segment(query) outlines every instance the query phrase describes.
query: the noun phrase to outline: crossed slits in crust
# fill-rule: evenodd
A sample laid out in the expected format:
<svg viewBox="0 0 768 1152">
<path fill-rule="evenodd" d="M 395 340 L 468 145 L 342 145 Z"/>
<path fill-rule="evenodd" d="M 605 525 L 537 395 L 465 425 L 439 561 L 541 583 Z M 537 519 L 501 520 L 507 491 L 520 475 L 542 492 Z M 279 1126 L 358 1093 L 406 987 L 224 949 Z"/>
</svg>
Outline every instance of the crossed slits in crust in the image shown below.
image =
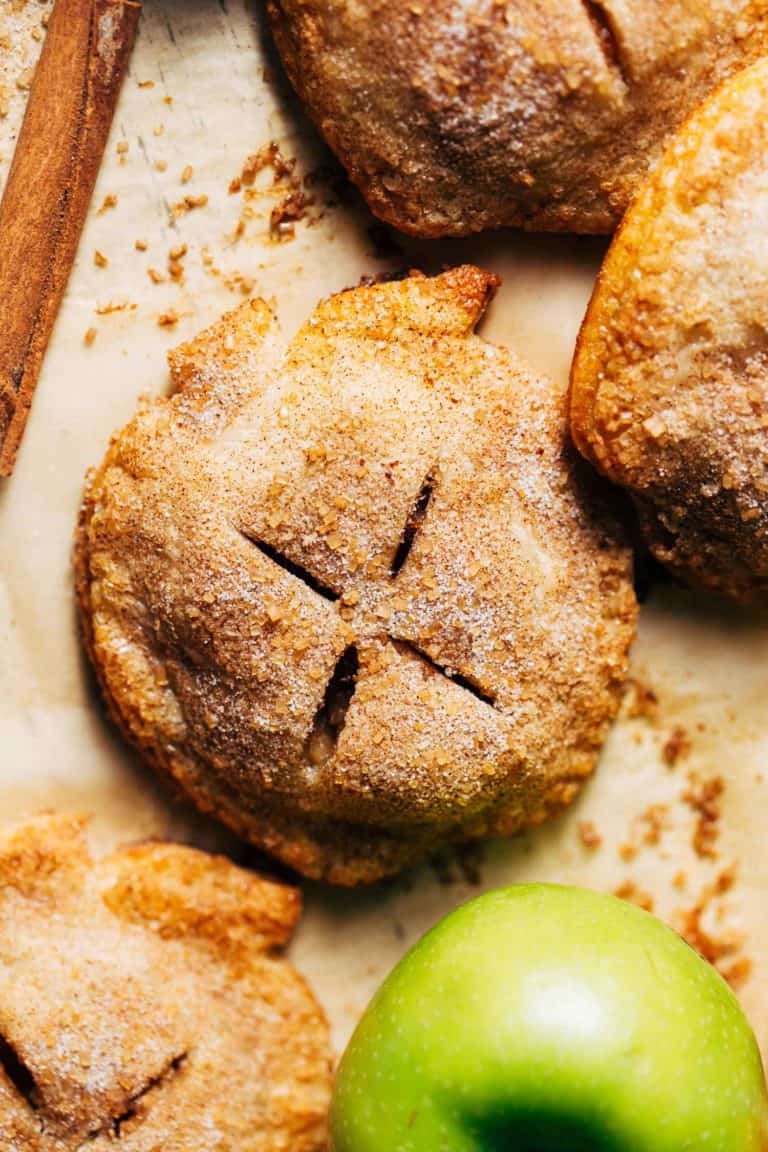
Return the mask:
<svg viewBox="0 0 768 1152">
<path fill-rule="evenodd" d="M 302 720 L 303 762 L 311 750 L 312 769 L 275 773 L 272 795 L 289 785 L 305 812 L 326 804 L 330 787 L 336 816 L 358 821 L 363 803 L 372 824 L 455 818 L 522 780 L 521 765 L 555 759 L 547 729 L 568 728 L 580 694 L 591 694 L 591 681 L 573 668 L 586 635 L 600 626 L 600 546 L 588 513 L 566 486 L 570 466 L 563 448 L 562 401 L 552 386 L 523 372 L 510 356 L 471 335 L 471 322 L 458 332 L 439 314 L 424 334 L 412 319 L 415 296 L 451 299 L 448 276 L 440 280 L 397 284 L 380 290 L 368 322 L 351 292 L 323 306 L 287 352 L 273 396 L 246 404 L 226 436 L 238 449 L 226 499 L 239 531 L 259 542 L 259 594 L 272 582 L 283 599 L 274 615 L 292 616 L 284 583 L 300 590 L 324 625 L 312 632 L 313 649 L 302 652 L 310 636 L 305 626 L 285 625 L 285 671 L 278 675 L 290 701 L 313 674 L 319 684 L 315 706 Z M 330 702 L 335 721 L 318 740 L 318 721 L 329 716 L 328 685 L 343 684 L 341 697 Z M 388 333 L 408 292 L 409 324 L 393 338 Z M 357 655 L 356 691 L 350 692 L 350 647 Z M 334 649 L 318 659 L 318 636 Z M 227 456 L 215 447 L 211 453 L 220 469 Z M 542 706 L 551 713 L 546 727 L 541 721 Z M 354 311 L 352 332 L 344 325 Z"/>
<path fill-rule="evenodd" d="M 395 820 L 405 807 L 413 814 L 415 791 L 424 789 L 424 776 L 440 783 L 440 806 L 445 813 L 465 811 L 496 771 L 501 779 L 517 761 L 504 708 L 493 708 L 504 672 L 486 640 L 494 634 L 492 602 L 477 597 L 469 575 L 453 608 L 453 567 L 464 571 L 466 554 L 479 549 L 497 566 L 505 529 L 489 515 L 483 538 L 472 541 L 475 506 L 483 501 L 489 476 L 504 490 L 509 485 L 503 459 L 488 459 L 483 436 L 496 437 L 511 415 L 494 411 L 495 400 L 509 395 L 508 366 L 479 341 L 445 341 L 445 380 L 421 382 L 420 344 L 398 351 L 400 373 L 413 379 L 407 389 L 393 390 L 391 376 L 382 388 L 364 342 L 348 349 L 343 335 L 338 339 L 330 381 L 323 368 L 296 362 L 308 400 L 286 408 L 276 400 L 277 414 L 250 412 L 242 421 L 259 425 L 261 434 L 275 449 L 262 463 L 254 486 L 236 504 L 239 528 L 271 563 L 260 580 L 279 588 L 283 603 L 288 595 L 282 581 L 294 586 L 298 577 L 327 628 L 324 640 L 334 637 L 335 657 L 325 668 L 316 708 L 305 720 L 303 759 L 324 767 L 325 779 L 334 786 L 337 812 L 371 789 L 378 789 L 374 821 Z M 375 719 L 376 726 L 401 735 L 400 747 L 383 748 L 375 731 L 362 757 L 363 732 Z M 461 527 L 455 554 L 442 529 L 450 508 Z M 488 397 L 475 385 L 479 411 L 475 414 L 465 378 L 484 375 Z M 359 692 L 339 670 L 348 665 L 354 647 Z M 387 772 L 398 776 L 387 797 L 375 783 Z M 307 641 L 296 631 L 286 646 L 289 667 L 293 644 Z M 297 682 L 312 657 L 293 663 Z M 295 789 L 309 803 L 303 774 Z M 451 713 L 452 726 L 439 719 L 443 710 Z M 291 395 L 291 384 L 286 382 L 280 399 Z M 252 485 L 255 473 L 241 467 Z M 391 713 L 379 715 L 385 699 Z M 322 728 L 331 711 L 335 722 Z"/>
<path fill-rule="evenodd" d="M 157 1101 L 168 1085 L 183 1069 L 191 1053 L 184 1051 L 173 1057 L 155 1074 L 148 1075 L 144 1083 L 130 1094 L 121 1105 L 106 1109 L 106 1116 L 100 1118 L 93 1116 L 73 1120 L 61 1106 L 66 1101 L 48 1100 L 38 1085 L 33 1071 L 5 1037 L 0 1034 L 0 1147 L 5 1128 L 13 1121 L 29 1133 L 23 1152 L 56 1152 L 60 1149 L 98 1148 L 97 1139 L 120 1139 L 132 1124 L 141 1123 L 149 1110 L 157 1109 Z M 7 1110 L 3 1097 L 6 1092 L 10 1117 L 2 1114 Z"/>
<path fill-rule="evenodd" d="M 615 711 L 633 619 L 628 557 L 615 524 L 575 482 L 573 459 L 565 443 L 563 392 L 473 334 L 496 280 L 478 269 L 461 268 L 432 279 L 417 278 L 344 293 L 321 304 L 285 350 L 267 336 L 266 305 L 250 302 L 174 354 L 171 365 L 177 396 L 144 409 L 114 443 L 89 488 L 78 540 L 78 585 L 88 647 L 120 725 L 163 770 L 246 835 L 315 874 L 335 855 L 329 840 L 338 826 L 351 857 L 378 837 L 392 844 L 392 857 L 443 827 L 448 835 L 504 804 L 503 830 L 537 819 L 591 768 L 608 719 Z M 340 876 L 374 875 L 379 863 L 362 863 L 339 864 Z"/>
<path fill-rule="evenodd" d="M 359 668 L 358 646 L 350 644 L 341 655 L 326 688 L 322 704 L 315 718 L 309 739 L 307 751 L 314 764 L 324 763 L 333 754 L 354 694 Z M 435 489 L 437 468 L 432 468 L 425 478 L 410 510 L 390 568 L 394 594 L 397 594 L 397 578 L 405 565 L 417 535 L 427 516 L 431 499 Z M 384 628 L 383 635 L 401 647 L 411 651 L 430 668 L 490 706 L 494 705 L 493 696 L 481 688 L 466 676 L 439 663 L 413 641 L 390 635 Z M 274 548 L 260 540 L 253 540 L 257 547 L 278 566 L 306 584 L 313 592 L 332 602 L 344 598 L 325 587 L 310 573 L 281 554 Z M 374 631 L 378 632 L 380 626 L 374 623 Z"/>
<path fill-rule="evenodd" d="M 88 859 L 82 820 L 44 816 L 0 837 L 0 1146 L 16 1152 L 105 1152 L 117 1142 L 128 1152 L 180 1152 L 219 1144 L 268 1152 L 288 1146 L 315 1152 L 324 1147 L 329 1065 L 325 1022 L 303 984 L 275 953 L 289 938 L 300 906 L 295 892 L 236 869 L 230 862 L 174 845 L 140 845 L 95 864 Z"/>
<path fill-rule="evenodd" d="M 164 1001 L 154 967 L 162 957 L 153 939 L 142 943 L 134 931 L 123 932 L 87 886 L 87 877 L 77 865 L 86 859 L 81 822 L 47 816 L 0 840 L 0 932 L 5 940 L 0 967 L 0 1146 L 7 1130 L 27 1133 L 10 1146 L 26 1152 L 72 1152 L 120 1137 L 121 1128 L 158 1098 L 187 1058 L 189 1034 Z"/>
<path fill-rule="evenodd" d="M 6 1081 L 0 1096 L 0 1138 L 8 1127 L 28 1132 L 18 1152 L 71 1152 L 87 1147 L 95 1149 L 121 1135 L 121 1130 L 148 1108 L 153 1109 L 188 1057 L 188 1033 L 163 1000 L 154 967 L 161 955 L 152 939 L 142 945 L 134 931 L 122 932 L 91 893 L 82 891 L 76 871 L 66 872 L 66 857 L 83 849 L 78 823 L 51 816 L 29 826 L 26 859 L 7 851 L 8 844 L 0 842 L 0 928 L 6 941 L 0 966 L 0 1081 Z M 12 883 L 37 856 L 36 875 L 21 900 L 16 900 Z M 46 856 L 45 837 L 64 848 L 57 861 Z M 173 981 L 169 981 L 169 1001 L 173 996 Z"/>
<path fill-rule="evenodd" d="M 18 930 L 19 941 L 0 976 L 4 1005 L 0 1013 L 4 1073 L 12 1087 L 17 1111 L 22 1108 L 44 1139 L 41 1147 L 73 1149 L 100 1136 L 114 1135 L 122 1122 L 137 1114 L 144 1099 L 157 1099 L 191 1049 L 188 1025 L 165 1006 L 159 983 L 146 968 L 146 960 L 157 961 L 151 943 L 137 969 L 120 959 L 121 950 L 131 954 L 137 942 L 97 922 L 91 938 L 71 924 L 77 915 L 74 907 L 52 913 L 45 926 L 60 932 L 72 950 L 65 954 L 45 939 L 44 929 Z"/>
<path fill-rule="evenodd" d="M 509 365 L 494 349 L 469 336 L 494 278 L 465 269 L 452 280 L 403 284 L 423 325 L 443 328 L 442 364 L 446 379 L 430 381 L 425 334 L 415 324 L 402 343 L 390 339 L 377 366 L 374 331 L 366 338 L 366 315 L 355 314 L 354 325 L 328 324 L 327 360 L 299 338 L 278 365 L 277 381 L 250 369 L 232 373 L 250 386 L 217 435 L 211 435 L 209 412 L 230 388 L 226 361 L 216 345 L 206 373 L 185 375 L 186 361 L 200 362 L 196 345 L 175 358 L 174 373 L 183 389 L 177 403 L 194 414 L 178 445 L 169 445 L 189 469 L 174 486 L 161 475 L 144 485 L 145 515 L 121 530 L 118 549 L 129 546 L 133 581 L 187 731 L 205 762 L 229 770 L 229 786 L 251 790 L 259 777 L 273 801 L 295 796 L 306 811 L 325 800 L 311 785 L 318 766 L 332 759 L 323 782 L 359 796 L 355 775 L 376 757 L 355 751 L 386 694 L 400 715 L 385 720 L 406 739 L 368 772 L 367 790 L 375 772 L 397 773 L 395 808 L 403 811 L 420 772 L 440 783 L 440 805 L 445 812 L 466 809 L 468 792 L 486 789 L 492 762 L 504 773 L 518 758 L 509 754 L 510 724 L 495 703 L 497 677 L 492 659 L 474 660 L 486 641 L 459 620 L 449 622 L 454 650 L 444 659 L 426 613 L 419 619 L 419 600 L 434 609 L 450 600 L 450 589 L 438 595 L 422 556 L 415 574 L 409 573 L 414 548 L 421 551 L 432 502 L 461 489 L 449 461 L 462 453 L 469 377 L 485 373 L 496 398 L 509 396 Z M 447 709 L 452 718 L 451 752 L 420 750 L 412 735 L 426 726 L 443 741 L 448 727 L 438 716 Z M 121 516 L 135 504 L 130 478 L 114 471 L 109 478 L 117 502 L 103 505 Z M 397 818 L 379 796 L 374 823 Z M 358 720 L 354 749 L 344 719 L 351 708 Z M 486 542 L 498 563 L 499 533 L 495 528 Z M 374 323 L 392 325 L 389 301 Z M 466 766 L 458 788 L 455 763 L 460 755 Z M 465 453 L 465 465 L 474 477 L 479 462 Z M 97 590 L 115 588 L 114 569 Z M 199 449 L 183 439 L 204 432 Z M 344 307 L 356 304 L 353 292 L 342 299 Z M 333 527 L 337 512 L 344 522 L 338 534 Z M 466 294 L 462 300 L 454 291 L 457 280 Z M 393 388 L 393 372 L 406 386 Z M 168 523 L 175 557 L 169 556 Z"/>
</svg>

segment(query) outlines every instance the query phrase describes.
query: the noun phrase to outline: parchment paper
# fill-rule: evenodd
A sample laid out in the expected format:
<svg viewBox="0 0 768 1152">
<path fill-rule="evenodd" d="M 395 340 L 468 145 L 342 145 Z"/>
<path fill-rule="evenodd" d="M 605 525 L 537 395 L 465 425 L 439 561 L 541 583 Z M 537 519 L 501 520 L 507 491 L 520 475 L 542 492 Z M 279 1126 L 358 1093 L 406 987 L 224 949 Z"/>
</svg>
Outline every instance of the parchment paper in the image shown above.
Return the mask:
<svg viewBox="0 0 768 1152">
<path fill-rule="evenodd" d="M 565 380 L 576 333 L 604 245 L 598 241 L 499 234 L 465 242 L 435 245 L 385 241 L 355 194 L 327 175 L 294 239 L 278 242 L 269 236 L 269 213 L 287 191 L 271 189 L 269 171 L 259 174 L 251 200 L 227 190 L 248 155 L 274 139 L 303 175 L 331 162 L 289 92 L 267 40 L 261 8 L 230 0 L 145 0 L 145 15 L 77 263 L 48 356 L 15 476 L 0 486 L 0 822 L 11 821 L 44 808 L 90 811 L 95 850 L 147 835 L 167 835 L 239 851 L 230 839 L 171 799 L 116 736 L 99 706 L 79 648 L 73 604 L 70 546 L 84 471 L 100 459 L 110 434 L 132 415 L 139 394 L 166 389 L 165 352 L 241 299 L 241 285 L 271 300 L 288 337 L 322 296 L 392 268 L 473 261 L 500 272 L 504 284 L 482 329 L 485 338 L 513 345 L 538 370 Z M 632 669 L 637 682 L 604 752 L 597 776 L 571 812 L 537 832 L 477 853 L 456 853 L 384 887 L 352 892 L 306 886 L 306 912 L 293 952 L 329 1012 L 339 1050 L 372 991 L 407 946 L 442 914 L 485 887 L 529 879 L 559 880 L 653 899 L 656 912 L 675 921 L 732 862 L 738 866 L 735 886 L 708 903 L 705 921 L 713 937 L 734 949 L 720 964 L 753 966 L 739 993 L 768 1052 L 768 861 L 764 814 L 768 757 L 768 626 L 732 609 L 663 583 L 654 585 L 643 609 Z M 33 61 L 40 42 L 30 38 L 19 51 L 18 37 L 38 24 L 46 3 L 1 1 L 0 16 L 12 17 L 15 53 L 0 48 L 0 82 Z M 688 773 L 726 784 L 712 860 L 692 847 L 699 819 Z M 23 105 L 23 89 L 14 87 L 8 113 L 0 122 L 0 163 L 4 176 Z M 169 249 L 185 243 L 184 282 L 152 283 L 149 266 L 165 275 Z M 173 208 L 186 194 L 209 201 L 173 217 Z M 241 238 L 233 236 L 244 205 L 251 214 Z M 181 318 L 172 326 L 159 326 L 158 317 L 172 309 Z M 117 205 L 98 213 L 106 196 L 117 196 Z M 105 268 L 93 263 L 96 248 L 109 260 Z M 93 345 L 83 343 L 89 328 L 97 329 Z"/>
</svg>

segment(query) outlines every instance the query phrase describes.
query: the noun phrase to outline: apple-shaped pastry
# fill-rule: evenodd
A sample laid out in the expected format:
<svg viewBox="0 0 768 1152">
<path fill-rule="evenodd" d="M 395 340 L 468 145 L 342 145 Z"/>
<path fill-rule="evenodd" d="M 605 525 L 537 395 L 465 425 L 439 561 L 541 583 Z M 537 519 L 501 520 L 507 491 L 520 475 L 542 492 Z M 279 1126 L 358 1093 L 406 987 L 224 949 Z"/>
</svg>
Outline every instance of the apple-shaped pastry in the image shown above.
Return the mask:
<svg viewBox="0 0 768 1152">
<path fill-rule="evenodd" d="M 340 1064 L 332 1114 L 333 1152 L 624 1152 L 763 1152 L 768 1146 L 768 1107 L 764 1075 L 756 1041 L 736 998 L 720 976 L 670 929 L 649 914 L 614 898 L 583 890 L 547 885 L 526 885 L 494 891 L 461 907 L 425 936 L 393 971 L 369 1007 Z"/>
</svg>

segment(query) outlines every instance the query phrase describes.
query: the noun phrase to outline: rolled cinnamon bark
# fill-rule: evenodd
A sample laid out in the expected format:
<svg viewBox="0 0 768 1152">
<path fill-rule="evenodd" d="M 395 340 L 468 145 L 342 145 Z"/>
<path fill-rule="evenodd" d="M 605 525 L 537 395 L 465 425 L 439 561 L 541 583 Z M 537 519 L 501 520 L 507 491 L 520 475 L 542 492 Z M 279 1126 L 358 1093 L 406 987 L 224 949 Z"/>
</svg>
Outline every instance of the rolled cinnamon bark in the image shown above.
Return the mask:
<svg viewBox="0 0 768 1152">
<path fill-rule="evenodd" d="M 41 365 L 74 259 L 108 135 L 117 98 L 140 15 L 141 0 L 56 0 L 34 78 L 25 117 L 0 208 L 0 476 L 10 476 L 26 423 Z"/>
</svg>

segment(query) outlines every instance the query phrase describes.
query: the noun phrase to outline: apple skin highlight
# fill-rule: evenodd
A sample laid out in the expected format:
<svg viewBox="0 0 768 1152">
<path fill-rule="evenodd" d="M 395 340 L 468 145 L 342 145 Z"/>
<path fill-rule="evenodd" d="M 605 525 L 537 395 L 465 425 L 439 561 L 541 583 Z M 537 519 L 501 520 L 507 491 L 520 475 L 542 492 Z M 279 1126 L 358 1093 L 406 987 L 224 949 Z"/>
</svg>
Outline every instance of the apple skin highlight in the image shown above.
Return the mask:
<svg viewBox="0 0 768 1152">
<path fill-rule="evenodd" d="M 581 889 L 533 884 L 495 890 L 466 904 L 440 922 L 397 965 L 372 1001 L 347 1048 L 338 1070 L 332 1112 L 332 1152 L 685 1152 L 765 1152 L 768 1147 L 768 1099 L 760 1053 L 750 1025 L 729 986 L 679 936 L 650 914 L 615 898 Z"/>
</svg>

